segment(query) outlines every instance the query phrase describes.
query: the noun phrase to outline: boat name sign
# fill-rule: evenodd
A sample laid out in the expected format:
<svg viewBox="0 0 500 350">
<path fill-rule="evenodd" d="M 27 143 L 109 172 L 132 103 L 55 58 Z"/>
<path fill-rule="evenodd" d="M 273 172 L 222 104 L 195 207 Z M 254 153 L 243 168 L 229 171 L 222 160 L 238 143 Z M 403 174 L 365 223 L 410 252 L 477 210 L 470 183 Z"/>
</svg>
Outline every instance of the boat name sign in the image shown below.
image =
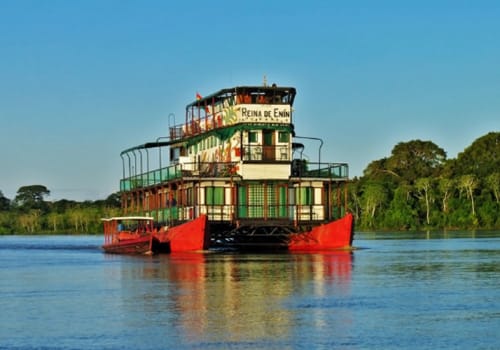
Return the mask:
<svg viewBox="0 0 500 350">
<path fill-rule="evenodd" d="M 260 122 L 264 121 L 267 122 L 290 123 L 291 117 L 291 108 L 288 106 L 285 107 L 281 106 L 274 106 L 276 107 L 268 106 L 263 107 L 259 106 L 253 106 L 249 107 L 242 107 L 240 111 L 241 113 L 241 121 L 250 122 Z"/>
</svg>

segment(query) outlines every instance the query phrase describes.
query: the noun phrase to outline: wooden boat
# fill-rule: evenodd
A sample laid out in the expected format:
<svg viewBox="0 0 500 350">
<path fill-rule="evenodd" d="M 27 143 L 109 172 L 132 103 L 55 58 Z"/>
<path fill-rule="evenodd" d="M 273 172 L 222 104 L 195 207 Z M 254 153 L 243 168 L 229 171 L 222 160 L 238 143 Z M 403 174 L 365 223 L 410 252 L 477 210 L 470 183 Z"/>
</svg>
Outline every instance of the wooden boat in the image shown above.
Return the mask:
<svg viewBox="0 0 500 350">
<path fill-rule="evenodd" d="M 208 248 L 207 221 L 206 215 L 202 215 L 196 219 L 171 228 L 163 226 L 159 228 L 155 227 L 153 218 L 140 216 L 116 217 L 106 219 L 102 219 L 104 224 L 104 233 L 105 241 L 102 247 L 105 252 L 119 254 L 143 254 L 147 255 L 159 253 L 181 252 L 203 250 Z"/>
<path fill-rule="evenodd" d="M 183 237 L 192 231 L 189 225 L 201 217 L 206 217 L 203 241 L 205 247 L 227 247 L 241 249 L 264 249 L 317 250 L 350 248 L 353 240 L 353 219 L 347 208 L 348 165 L 344 163 L 328 163 L 321 160 L 322 139 L 314 137 L 301 137 L 296 135 L 293 123 L 293 105 L 296 93 L 295 87 L 263 86 L 240 86 L 223 89 L 206 97 L 199 96 L 186 106 L 183 122 L 176 123 L 174 114 L 169 114 L 167 136 L 124 150 L 121 154 L 123 175 L 119 185 L 123 214 L 152 217 L 156 223 L 178 232 Z M 320 143 L 317 162 L 311 162 L 303 156 L 305 148 L 303 141 Z M 175 241 L 163 234 L 152 236 L 161 241 L 170 241 L 172 250 L 176 245 Z"/>
<path fill-rule="evenodd" d="M 104 228 L 104 237 L 105 241 L 102 247 L 107 253 L 134 254 L 148 254 L 151 250 L 153 237 L 152 233 L 153 229 L 153 218 L 149 217 L 135 216 L 130 216 L 126 217 L 114 217 L 106 219 L 102 219 Z"/>
</svg>

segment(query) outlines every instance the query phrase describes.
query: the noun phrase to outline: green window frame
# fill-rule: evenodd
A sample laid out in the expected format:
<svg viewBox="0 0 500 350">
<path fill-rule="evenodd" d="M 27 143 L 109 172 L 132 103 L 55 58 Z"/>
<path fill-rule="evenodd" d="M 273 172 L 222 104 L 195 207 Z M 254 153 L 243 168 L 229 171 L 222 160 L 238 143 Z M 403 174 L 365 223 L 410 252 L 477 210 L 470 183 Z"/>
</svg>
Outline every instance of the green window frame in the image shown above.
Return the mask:
<svg viewBox="0 0 500 350">
<path fill-rule="evenodd" d="M 186 191 L 186 203 L 189 207 L 190 206 L 194 205 L 194 200 L 193 196 L 194 192 L 193 193 L 193 188 L 187 188 Z"/>
<path fill-rule="evenodd" d="M 248 184 L 248 199 L 249 213 L 249 217 L 256 218 L 263 217 L 264 211 L 264 186 L 258 182 L 254 184 Z"/>
<path fill-rule="evenodd" d="M 248 135 L 249 141 L 250 142 L 257 142 L 257 132 L 253 131 L 249 131 Z"/>
<path fill-rule="evenodd" d="M 280 131 L 278 134 L 278 142 L 285 143 L 289 142 L 290 138 L 290 136 L 289 132 Z"/>
<path fill-rule="evenodd" d="M 297 203 L 300 205 L 312 205 L 313 203 L 313 194 L 314 192 L 312 187 L 299 187 L 298 190 Z"/>
<path fill-rule="evenodd" d="M 247 196 L 248 190 L 246 186 L 238 186 L 238 217 L 241 218 L 248 218 L 248 207 Z"/>
<path fill-rule="evenodd" d="M 210 186 L 212 187 L 206 187 L 205 190 L 205 203 L 208 205 L 224 205 L 224 187 L 216 187 Z"/>
</svg>

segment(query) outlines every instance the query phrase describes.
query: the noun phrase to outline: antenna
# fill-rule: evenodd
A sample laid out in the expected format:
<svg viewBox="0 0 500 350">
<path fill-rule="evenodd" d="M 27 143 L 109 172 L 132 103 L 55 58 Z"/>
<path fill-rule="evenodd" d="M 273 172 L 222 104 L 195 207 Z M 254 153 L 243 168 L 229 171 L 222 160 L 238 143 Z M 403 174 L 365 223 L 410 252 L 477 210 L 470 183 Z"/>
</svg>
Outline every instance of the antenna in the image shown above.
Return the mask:
<svg viewBox="0 0 500 350">
<path fill-rule="evenodd" d="M 265 74 L 263 77 L 263 86 L 266 87 L 267 87 L 267 78 Z"/>
</svg>

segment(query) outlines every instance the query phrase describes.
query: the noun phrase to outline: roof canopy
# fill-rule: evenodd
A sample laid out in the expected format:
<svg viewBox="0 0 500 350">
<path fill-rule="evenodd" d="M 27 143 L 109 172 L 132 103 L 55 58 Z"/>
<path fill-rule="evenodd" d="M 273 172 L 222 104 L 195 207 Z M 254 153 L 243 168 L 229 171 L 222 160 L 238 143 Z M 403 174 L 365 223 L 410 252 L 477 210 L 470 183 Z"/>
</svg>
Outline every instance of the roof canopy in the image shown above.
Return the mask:
<svg viewBox="0 0 500 350">
<path fill-rule="evenodd" d="M 296 94 L 296 89 L 293 87 L 279 87 L 274 84 L 271 86 L 238 86 L 236 87 L 223 89 L 215 93 L 201 98 L 187 105 L 186 110 L 190 107 L 196 106 L 216 103 L 225 99 L 230 96 L 241 94 L 249 94 L 253 93 L 258 94 L 264 94 L 269 96 L 278 95 L 290 95 L 289 105 L 292 105 L 294 98 Z"/>
</svg>

